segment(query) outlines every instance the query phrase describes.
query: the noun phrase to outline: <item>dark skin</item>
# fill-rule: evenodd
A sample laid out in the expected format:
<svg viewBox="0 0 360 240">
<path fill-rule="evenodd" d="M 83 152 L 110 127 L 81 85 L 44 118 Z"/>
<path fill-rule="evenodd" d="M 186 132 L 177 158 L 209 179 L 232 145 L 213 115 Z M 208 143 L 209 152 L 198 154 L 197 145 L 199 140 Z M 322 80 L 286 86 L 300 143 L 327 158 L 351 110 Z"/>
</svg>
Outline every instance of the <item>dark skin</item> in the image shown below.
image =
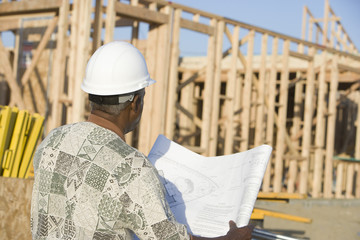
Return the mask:
<svg viewBox="0 0 360 240">
<path fill-rule="evenodd" d="M 133 131 L 138 124 L 140 120 L 143 108 L 144 101 L 145 89 L 138 94 L 135 95 L 134 99 L 125 109 L 121 111 L 119 115 L 115 116 L 105 112 L 97 110 L 92 111 L 92 114 L 102 117 L 114 123 L 118 127 L 120 131 L 118 134 L 125 142 L 125 134 L 129 132 Z M 195 236 L 191 236 L 191 240 L 251 240 L 251 237 L 254 226 L 250 225 L 244 227 L 238 228 L 234 221 L 229 221 L 229 230 L 225 236 L 210 238 Z"/>
</svg>

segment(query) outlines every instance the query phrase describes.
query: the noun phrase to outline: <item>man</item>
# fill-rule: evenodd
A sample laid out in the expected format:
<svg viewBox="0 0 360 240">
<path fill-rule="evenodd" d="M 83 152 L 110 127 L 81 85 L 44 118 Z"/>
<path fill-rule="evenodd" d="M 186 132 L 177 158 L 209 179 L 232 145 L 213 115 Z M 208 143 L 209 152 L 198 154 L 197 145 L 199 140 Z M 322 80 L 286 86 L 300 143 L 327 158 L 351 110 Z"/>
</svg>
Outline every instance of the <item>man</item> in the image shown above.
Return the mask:
<svg viewBox="0 0 360 240">
<path fill-rule="evenodd" d="M 52 131 L 39 146 L 35 154 L 34 161 L 35 177 L 32 200 L 31 219 L 32 239 L 132 239 L 134 234 L 141 239 L 209 239 L 189 235 L 185 226 L 176 222 L 165 199 L 163 188 L 159 180 L 157 172 L 144 155 L 125 143 L 125 134 L 133 130 L 140 120 L 144 102 L 145 88 L 155 82 L 149 76 L 145 60 L 139 51 L 127 42 L 112 42 L 101 47 L 93 55 L 88 63 L 82 89 L 89 94 L 91 112 L 88 121 L 62 126 Z M 215 239 L 250 239 L 252 227 L 237 228 L 234 222 L 230 222 L 230 229 L 227 235 Z"/>
</svg>

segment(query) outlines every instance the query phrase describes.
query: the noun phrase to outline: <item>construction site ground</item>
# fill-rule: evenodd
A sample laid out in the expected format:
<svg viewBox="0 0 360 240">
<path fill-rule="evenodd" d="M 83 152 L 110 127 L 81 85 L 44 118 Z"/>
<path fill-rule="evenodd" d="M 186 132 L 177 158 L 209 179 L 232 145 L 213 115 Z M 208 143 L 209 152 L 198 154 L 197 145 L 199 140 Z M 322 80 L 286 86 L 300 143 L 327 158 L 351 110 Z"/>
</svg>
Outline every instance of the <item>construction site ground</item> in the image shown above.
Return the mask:
<svg viewBox="0 0 360 240">
<path fill-rule="evenodd" d="M 336 200 L 314 199 L 305 199 L 303 200 L 289 200 L 289 202 L 281 202 L 257 200 L 255 207 L 260 209 L 264 209 L 312 219 L 312 223 L 305 223 L 267 216 L 265 216 L 264 220 L 254 222 L 257 228 L 261 228 L 280 235 L 301 239 L 305 239 L 320 240 L 324 239 L 329 240 L 336 240 L 340 239 L 349 240 L 353 240 L 360 239 L 360 200 Z"/>
</svg>

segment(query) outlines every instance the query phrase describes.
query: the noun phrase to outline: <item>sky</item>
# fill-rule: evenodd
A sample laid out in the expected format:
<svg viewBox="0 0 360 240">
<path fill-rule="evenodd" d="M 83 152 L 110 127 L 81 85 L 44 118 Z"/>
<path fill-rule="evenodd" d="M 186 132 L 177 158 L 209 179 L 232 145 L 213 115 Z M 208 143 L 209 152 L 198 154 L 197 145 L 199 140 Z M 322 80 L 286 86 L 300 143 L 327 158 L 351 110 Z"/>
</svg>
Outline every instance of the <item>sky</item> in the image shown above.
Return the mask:
<svg viewBox="0 0 360 240">
<path fill-rule="evenodd" d="M 174 2 L 218 15 L 235 20 L 298 38 L 301 38 L 303 8 L 306 6 L 310 9 L 315 18 L 323 18 L 325 0 L 171 0 Z M 329 0 L 330 5 L 337 16 L 341 18 L 341 23 L 359 51 L 360 51 L 360 0 Z M 208 36 L 204 34 L 198 33 L 185 29 L 181 29 L 180 36 L 180 56 L 205 56 L 207 51 Z M 129 39 L 132 30 L 128 27 L 126 29 L 117 32 L 115 38 L 117 40 Z M 14 34 L 4 33 L 2 37 L 5 46 L 14 46 Z M 145 29 L 140 29 L 140 38 L 147 38 L 147 31 L 148 25 L 145 25 Z M 227 49 L 229 45 L 224 37 L 224 49 Z M 255 49 L 255 55 L 259 51 Z M 240 32 L 240 36 L 245 33 Z"/>
<path fill-rule="evenodd" d="M 301 38 L 303 8 L 306 6 L 310 9 L 315 18 L 323 18 L 324 14 L 324 10 L 325 0 L 172 0 L 174 2 L 232 19 L 298 38 Z M 329 0 L 330 5 L 337 16 L 341 18 L 341 23 L 359 51 L 360 47 L 360 0 Z M 181 34 L 180 47 L 182 56 L 191 55 L 206 55 L 207 38 L 201 34 L 190 34 L 186 31 L 182 30 Z"/>
</svg>

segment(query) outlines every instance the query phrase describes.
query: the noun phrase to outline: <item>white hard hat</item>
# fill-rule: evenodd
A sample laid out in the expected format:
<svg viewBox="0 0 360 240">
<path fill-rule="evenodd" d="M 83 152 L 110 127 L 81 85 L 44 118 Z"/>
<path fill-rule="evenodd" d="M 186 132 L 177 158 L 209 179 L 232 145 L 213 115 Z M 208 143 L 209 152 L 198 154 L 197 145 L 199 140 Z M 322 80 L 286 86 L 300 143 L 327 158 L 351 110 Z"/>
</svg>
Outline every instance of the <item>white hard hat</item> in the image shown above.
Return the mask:
<svg viewBox="0 0 360 240">
<path fill-rule="evenodd" d="M 121 41 L 114 41 L 100 47 L 91 57 L 87 65 L 86 71 L 86 75 L 81 85 L 82 90 L 90 94 L 102 96 L 118 95 L 135 92 L 152 84 L 156 81 L 150 78 L 145 60 L 139 50 L 129 43 Z"/>
</svg>

